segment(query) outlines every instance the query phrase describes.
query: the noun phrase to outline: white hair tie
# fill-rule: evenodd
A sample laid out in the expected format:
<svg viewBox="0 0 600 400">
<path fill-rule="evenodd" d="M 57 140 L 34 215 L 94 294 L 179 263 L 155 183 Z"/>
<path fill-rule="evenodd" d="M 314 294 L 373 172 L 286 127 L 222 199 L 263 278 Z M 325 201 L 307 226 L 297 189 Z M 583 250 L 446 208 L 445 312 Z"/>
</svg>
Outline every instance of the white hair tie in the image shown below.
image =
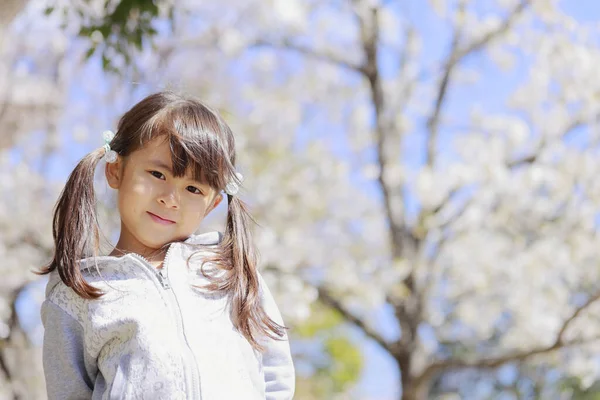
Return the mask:
<svg viewBox="0 0 600 400">
<path fill-rule="evenodd" d="M 115 135 L 112 131 L 108 130 L 107 130 L 103 132 L 103 138 L 105 143 L 104 145 L 105 153 L 104 158 L 107 163 L 112 163 L 116 162 L 118 156 L 116 152 L 110 148 L 110 143 L 113 139 Z"/>
<path fill-rule="evenodd" d="M 244 178 L 242 174 L 236 171 L 235 175 L 236 179 L 231 179 L 226 185 L 224 190 L 227 195 L 233 196 L 238 193 L 239 189 L 239 185 L 242 183 Z"/>
</svg>

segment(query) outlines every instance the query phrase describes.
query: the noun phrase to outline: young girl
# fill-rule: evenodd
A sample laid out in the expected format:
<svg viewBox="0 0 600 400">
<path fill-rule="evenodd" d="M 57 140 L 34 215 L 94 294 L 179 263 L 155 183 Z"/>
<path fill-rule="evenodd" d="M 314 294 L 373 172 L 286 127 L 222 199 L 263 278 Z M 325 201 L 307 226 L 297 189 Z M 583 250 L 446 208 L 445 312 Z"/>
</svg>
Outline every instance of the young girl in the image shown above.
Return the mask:
<svg viewBox="0 0 600 400">
<path fill-rule="evenodd" d="M 58 201 L 53 221 L 54 259 L 40 272 L 50 274 L 41 313 L 44 326 L 43 362 L 49 399 L 291 399 L 294 392 L 294 371 L 287 338 L 279 310 L 256 267 L 257 261 L 250 235 L 250 219 L 243 202 L 236 196 L 242 177 L 236 172 L 234 138 L 230 129 L 217 113 L 196 100 L 168 92 L 151 95 L 136 105 L 121 118 L 115 135 L 105 131 L 105 146 L 85 156 L 72 173 Z M 100 238 L 93 185 L 95 167 L 102 158 L 106 160 L 105 175 L 110 188 L 117 189 L 121 226 L 118 242 L 109 256 L 98 256 Z M 228 212 L 225 232 L 193 235 L 203 220 L 223 199 L 222 190 L 227 194 Z"/>
</svg>

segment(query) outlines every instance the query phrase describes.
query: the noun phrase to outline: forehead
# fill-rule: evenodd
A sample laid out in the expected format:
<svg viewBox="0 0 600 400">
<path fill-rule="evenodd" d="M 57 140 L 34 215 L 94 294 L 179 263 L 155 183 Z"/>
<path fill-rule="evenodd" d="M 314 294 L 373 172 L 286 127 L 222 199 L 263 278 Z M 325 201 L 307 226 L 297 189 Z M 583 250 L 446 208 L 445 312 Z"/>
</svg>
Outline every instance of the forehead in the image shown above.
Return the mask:
<svg viewBox="0 0 600 400">
<path fill-rule="evenodd" d="M 166 136 L 154 138 L 145 144 L 145 145 L 131 154 L 137 159 L 144 160 L 154 159 L 158 159 L 166 162 L 171 163 L 171 151 L 169 143 Z"/>
</svg>

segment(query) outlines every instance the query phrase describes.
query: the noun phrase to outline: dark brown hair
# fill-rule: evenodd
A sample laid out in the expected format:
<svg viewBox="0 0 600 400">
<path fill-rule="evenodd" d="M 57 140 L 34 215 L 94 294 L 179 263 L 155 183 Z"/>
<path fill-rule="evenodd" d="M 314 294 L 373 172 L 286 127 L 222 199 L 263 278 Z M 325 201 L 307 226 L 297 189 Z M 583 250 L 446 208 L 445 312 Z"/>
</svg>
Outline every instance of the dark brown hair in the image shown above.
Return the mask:
<svg viewBox="0 0 600 400">
<path fill-rule="evenodd" d="M 235 143 L 232 131 L 219 114 L 197 100 L 171 92 L 160 92 L 146 97 L 120 118 L 116 135 L 110 143 L 110 148 L 125 158 L 156 137 L 163 136 L 169 142 L 172 152 L 173 174 L 178 177 L 184 176 L 190 167 L 196 179 L 202 180 L 219 192 L 232 180 L 238 180 L 235 176 Z M 285 328 L 270 319 L 261 306 L 257 268 L 257 254 L 251 238 L 251 218 L 244 203 L 236 196 L 227 195 L 228 205 L 226 227 L 222 240 L 204 261 L 216 265 L 221 274 L 205 274 L 211 283 L 206 288 L 228 294 L 232 307 L 232 321 L 236 327 L 256 349 L 262 350 L 259 339 L 266 336 L 276 339 L 283 337 Z M 40 270 L 39 274 L 46 274 L 57 269 L 62 281 L 80 296 L 87 299 L 97 299 L 104 294 L 86 281 L 80 272 L 78 260 L 99 255 L 100 231 L 97 218 L 96 201 L 93 185 L 96 166 L 105 153 L 104 148 L 99 148 L 83 158 L 71 174 L 58 200 L 53 218 L 54 256 L 51 262 Z"/>
</svg>

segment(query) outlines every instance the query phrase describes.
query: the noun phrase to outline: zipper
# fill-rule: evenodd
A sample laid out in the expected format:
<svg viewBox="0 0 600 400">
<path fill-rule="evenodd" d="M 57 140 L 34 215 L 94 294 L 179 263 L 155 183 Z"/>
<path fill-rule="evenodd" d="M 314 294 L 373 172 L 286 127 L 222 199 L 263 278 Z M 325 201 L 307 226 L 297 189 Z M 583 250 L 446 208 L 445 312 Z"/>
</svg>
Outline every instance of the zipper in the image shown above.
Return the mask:
<svg viewBox="0 0 600 400">
<path fill-rule="evenodd" d="M 186 346 L 193 362 L 193 366 L 189 369 L 191 373 L 192 381 L 191 393 L 197 393 L 197 396 L 191 397 L 194 398 L 201 399 L 201 395 L 199 390 L 200 386 L 200 380 L 196 357 L 188 341 L 183 325 L 183 319 L 180 304 L 174 290 L 171 286 L 168 277 L 168 272 L 166 272 L 170 255 L 175 243 L 172 243 L 169 247 L 164 259 L 162 268 L 158 269 L 152 266 L 146 258 L 136 253 L 128 253 L 130 254 L 142 262 L 153 271 L 164 290 L 169 292 L 169 293 L 175 300 L 175 304 L 177 309 L 175 314 L 178 330 L 183 337 Z"/>
<path fill-rule="evenodd" d="M 162 268 L 158 269 L 153 266 L 148 259 L 136 253 L 128 253 L 128 254 L 141 261 L 149 265 L 157 278 L 163 289 L 170 289 L 170 284 L 167 276 L 164 271 L 165 271 L 165 261 Z M 171 250 L 171 247 L 169 247 L 165 260 Z"/>
<path fill-rule="evenodd" d="M 163 266 L 159 269 L 152 266 L 148 259 L 136 253 L 128 253 L 131 255 L 150 265 L 155 273 L 163 289 L 170 289 L 170 284 L 167 275 L 165 274 L 166 260 L 171 250 L 171 246 L 170 246 L 165 257 L 165 262 L 163 262 Z"/>
<path fill-rule="evenodd" d="M 164 273 L 164 265 L 163 268 L 159 269 L 158 274 L 157 276 L 160 282 L 163 287 L 163 289 L 169 289 L 170 287 L 170 285 L 167 277 Z"/>
</svg>

